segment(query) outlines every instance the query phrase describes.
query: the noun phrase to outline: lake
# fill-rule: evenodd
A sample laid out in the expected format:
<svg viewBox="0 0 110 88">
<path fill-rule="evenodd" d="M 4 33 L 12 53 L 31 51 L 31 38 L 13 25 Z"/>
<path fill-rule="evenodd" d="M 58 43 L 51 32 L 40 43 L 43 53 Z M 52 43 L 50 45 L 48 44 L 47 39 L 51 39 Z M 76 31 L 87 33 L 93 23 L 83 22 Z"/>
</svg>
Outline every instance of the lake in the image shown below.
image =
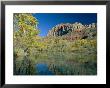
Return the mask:
<svg viewBox="0 0 110 88">
<path fill-rule="evenodd" d="M 78 53 L 80 52 L 38 52 L 34 55 L 26 56 L 21 56 L 17 58 L 14 58 L 14 75 L 96 75 L 97 73 L 97 57 L 96 53 L 82 52 Z"/>
</svg>

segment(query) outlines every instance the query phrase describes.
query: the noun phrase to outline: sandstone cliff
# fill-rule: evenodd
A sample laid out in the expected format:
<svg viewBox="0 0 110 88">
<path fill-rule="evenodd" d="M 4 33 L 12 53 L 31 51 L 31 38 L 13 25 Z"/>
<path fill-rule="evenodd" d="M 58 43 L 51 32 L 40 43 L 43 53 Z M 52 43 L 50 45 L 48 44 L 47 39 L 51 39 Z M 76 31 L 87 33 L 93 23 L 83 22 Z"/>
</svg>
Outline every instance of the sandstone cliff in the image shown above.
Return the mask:
<svg viewBox="0 0 110 88">
<path fill-rule="evenodd" d="M 96 35 L 96 31 L 97 27 L 96 28 L 96 23 L 92 23 L 88 25 L 84 25 L 80 23 L 77 22 L 72 24 L 68 23 L 64 23 L 66 24 L 62 23 L 57 25 L 50 30 L 49 31 L 47 35 L 48 36 L 53 36 L 57 37 L 58 36 L 62 36 L 68 39 L 69 38 L 71 38 L 73 40 L 79 38 L 77 39 L 81 38 L 92 37 Z"/>
</svg>

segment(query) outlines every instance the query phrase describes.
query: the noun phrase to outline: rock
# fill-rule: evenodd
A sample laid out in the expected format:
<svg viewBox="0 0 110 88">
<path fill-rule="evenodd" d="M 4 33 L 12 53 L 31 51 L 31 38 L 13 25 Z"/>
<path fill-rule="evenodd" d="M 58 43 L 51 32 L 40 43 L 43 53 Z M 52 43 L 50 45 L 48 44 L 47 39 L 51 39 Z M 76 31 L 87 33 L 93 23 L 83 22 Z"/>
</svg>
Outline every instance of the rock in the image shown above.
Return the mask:
<svg viewBox="0 0 110 88">
<path fill-rule="evenodd" d="M 50 36 L 53 37 L 51 36 L 55 37 L 60 36 L 65 40 L 65 39 L 68 40 L 75 41 L 73 40 L 82 39 L 91 38 L 91 39 L 96 37 L 97 32 L 96 28 L 97 30 L 96 23 L 93 23 L 88 25 L 84 25 L 80 23 L 76 22 L 73 24 L 67 23 L 63 24 L 63 23 L 57 25 L 50 30 L 49 31 L 47 36 L 50 37 Z"/>
<path fill-rule="evenodd" d="M 59 36 L 61 36 L 73 33 L 73 34 L 76 33 L 80 33 L 78 34 L 84 33 L 82 31 L 89 28 L 96 28 L 96 23 L 94 23 L 87 25 L 83 25 L 82 23 L 74 22 L 76 23 L 71 24 L 73 23 L 64 23 L 66 24 L 62 23 L 57 25 L 50 30 L 49 31 L 47 35 L 48 36 L 56 36 L 54 37 Z"/>
</svg>

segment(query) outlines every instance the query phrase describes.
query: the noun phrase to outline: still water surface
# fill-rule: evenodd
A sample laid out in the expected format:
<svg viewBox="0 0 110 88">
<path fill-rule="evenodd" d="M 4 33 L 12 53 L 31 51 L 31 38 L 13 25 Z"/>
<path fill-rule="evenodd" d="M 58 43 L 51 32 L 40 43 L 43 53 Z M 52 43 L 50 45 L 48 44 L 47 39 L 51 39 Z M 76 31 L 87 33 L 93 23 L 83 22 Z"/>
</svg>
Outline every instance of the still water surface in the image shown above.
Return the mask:
<svg viewBox="0 0 110 88">
<path fill-rule="evenodd" d="M 39 52 L 41 53 L 36 53 L 36 55 L 26 56 L 22 56 L 18 58 L 15 58 L 14 61 L 14 75 L 96 75 L 97 73 L 97 61 L 96 54 L 79 53 L 60 52 Z"/>
</svg>

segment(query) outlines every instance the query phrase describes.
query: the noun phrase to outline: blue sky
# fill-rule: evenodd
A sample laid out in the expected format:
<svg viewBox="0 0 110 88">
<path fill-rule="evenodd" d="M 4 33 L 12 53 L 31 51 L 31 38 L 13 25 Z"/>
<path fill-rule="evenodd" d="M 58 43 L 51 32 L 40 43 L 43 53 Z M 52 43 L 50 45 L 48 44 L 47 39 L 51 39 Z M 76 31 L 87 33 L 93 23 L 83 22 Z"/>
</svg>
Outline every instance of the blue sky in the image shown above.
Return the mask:
<svg viewBox="0 0 110 88">
<path fill-rule="evenodd" d="M 97 14 L 95 13 L 34 13 L 33 16 L 38 20 L 39 24 L 38 25 L 38 29 L 40 30 L 40 34 L 38 35 L 42 36 L 42 37 L 47 35 L 48 31 L 52 29 L 52 27 L 56 26 L 57 24 L 64 23 L 72 23 L 79 22 L 83 24 L 89 24 L 94 22 L 97 23 Z"/>
</svg>

